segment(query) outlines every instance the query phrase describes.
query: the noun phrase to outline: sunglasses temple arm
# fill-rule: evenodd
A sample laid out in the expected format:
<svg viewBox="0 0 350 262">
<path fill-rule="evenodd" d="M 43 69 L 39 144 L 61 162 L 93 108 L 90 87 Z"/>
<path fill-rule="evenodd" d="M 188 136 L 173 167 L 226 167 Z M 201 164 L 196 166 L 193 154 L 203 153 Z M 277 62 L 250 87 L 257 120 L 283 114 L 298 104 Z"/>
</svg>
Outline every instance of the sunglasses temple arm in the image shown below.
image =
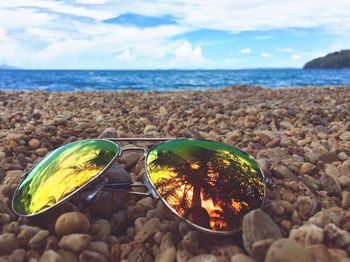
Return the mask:
<svg viewBox="0 0 350 262">
<path fill-rule="evenodd" d="M 110 184 L 105 184 L 102 190 L 106 191 L 121 192 L 127 193 L 129 194 L 146 196 L 150 196 L 152 195 L 148 192 L 142 192 L 132 191 L 129 189 L 133 188 L 148 187 L 144 184 L 139 184 L 121 183 L 108 183 Z"/>
</svg>

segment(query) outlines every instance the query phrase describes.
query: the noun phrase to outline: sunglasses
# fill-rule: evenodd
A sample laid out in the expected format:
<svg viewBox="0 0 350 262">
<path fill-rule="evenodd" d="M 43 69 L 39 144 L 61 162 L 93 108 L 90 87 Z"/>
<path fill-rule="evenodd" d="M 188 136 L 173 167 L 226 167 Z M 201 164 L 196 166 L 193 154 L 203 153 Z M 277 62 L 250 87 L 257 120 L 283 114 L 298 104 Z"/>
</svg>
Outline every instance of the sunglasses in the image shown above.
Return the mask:
<svg viewBox="0 0 350 262">
<path fill-rule="evenodd" d="M 254 209 L 262 207 L 265 199 L 266 183 L 263 173 L 256 160 L 251 156 L 243 151 L 229 145 L 213 141 L 196 139 L 160 138 L 108 138 L 104 139 L 95 139 L 81 140 L 64 145 L 49 153 L 28 172 L 21 180 L 14 194 L 12 201 L 12 209 L 18 216 L 32 217 L 43 213 L 61 204 L 94 182 L 102 180 L 95 188 L 95 191 L 87 196 L 87 200 L 92 200 L 99 190 L 120 191 L 126 191 L 130 193 L 149 195 L 162 200 L 165 204 L 176 216 L 202 231 L 211 233 L 228 235 L 233 234 L 241 229 L 243 218 L 245 214 Z M 144 150 L 146 176 L 142 185 L 148 188 L 148 193 L 137 192 L 130 190 L 135 186 L 140 186 L 140 184 L 126 183 L 110 183 L 104 175 L 113 162 L 127 150 Z M 149 149 L 141 147 L 122 147 L 116 143 L 125 141 L 151 141 L 159 143 Z"/>
</svg>

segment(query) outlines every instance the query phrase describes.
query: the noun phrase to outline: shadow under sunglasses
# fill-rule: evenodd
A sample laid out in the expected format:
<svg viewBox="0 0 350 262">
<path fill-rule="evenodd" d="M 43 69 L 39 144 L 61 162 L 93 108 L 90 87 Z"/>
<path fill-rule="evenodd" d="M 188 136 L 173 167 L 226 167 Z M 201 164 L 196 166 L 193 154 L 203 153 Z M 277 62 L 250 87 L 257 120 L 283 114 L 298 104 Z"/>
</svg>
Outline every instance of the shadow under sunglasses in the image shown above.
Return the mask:
<svg viewBox="0 0 350 262">
<path fill-rule="evenodd" d="M 33 217 L 47 213 L 53 208 L 64 203 L 70 198 L 89 186 L 95 185 L 94 190 L 86 196 L 86 201 L 91 201 L 100 190 L 119 191 L 142 195 L 151 195 L 162 200 L 165 204 L 176 216 L 203 232 L 227 235 L 233 234 L 241 229 L 243 218 L 245 214 L 254 209 L 262 207 L 264 203 L 266 188 L 265 178 L 257 162 L 248 154 L 236 148 L 222 143 L 206 140 L 197 139 L 139 138 L 132 139 L 124 138 L 110 138 L 108 139 L 94 139 L 82 140 L 67 144 L 51 152 L 33 167 L 23 178 L 16 189 L 12 202 L 12 209 L 18 216 Z M 119 155 L 128 150 L 140 150 L 144 151 L 146 176 L 144 178 L 144 184 L 120 183 L 109 183 L 107 178 L 103 176 Z M 114 142 L 120 141 L 145 141 L 162 142 L 149 149 L 141 147 L 133 147 L 123 148 Z M 136 192 L 131 189 L 139 186 L 148 188 L 148 193 Z"/>
</svg>

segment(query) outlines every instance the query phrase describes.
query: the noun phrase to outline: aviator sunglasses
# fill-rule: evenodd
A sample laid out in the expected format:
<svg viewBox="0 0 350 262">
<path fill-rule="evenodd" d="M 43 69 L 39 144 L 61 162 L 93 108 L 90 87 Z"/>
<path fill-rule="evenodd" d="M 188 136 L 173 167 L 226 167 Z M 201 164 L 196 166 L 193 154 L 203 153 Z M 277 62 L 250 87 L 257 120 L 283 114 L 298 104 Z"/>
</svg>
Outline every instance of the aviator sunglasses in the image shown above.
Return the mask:
<svg viewBox="0 0 350 262">
<path fill-rule="evenodd" d="M 218 234 L 229 235 L 234 233 L 241 229 L 243 218 L 245 214 L 252 210 L 263 206 L 265 197 L 266 183 L 264 175 L 256 160 L 248 154 L 241 150 L 226 144 L 207 140 L 197 139 L 161 138 L 108 138 L 81 140 L 64 145 L 49 153 L 36 164 L 24 175 L 15 192 L 12 201 L 12 209 L 18 216 L 32 217 L 41 214 L 62 203 L 98 179 L 102 181 L 95 187 L 95 191 L 87 196 L 87 200 L 92 200 L 99 190 L 120 191 L 126 191 L 130 193 L 150 195 L 163 201 L 168 208 L 177 216 L 201 231 Z M 110 183 L 104 175 L 113 162 L 127 150 L 144 150 L 146 174 L 142 186 L 147 187 L 148 193 L 129 191 L 135 186 L 140 186 L 140 184 L 126 183 Z M 149 149 L 135 146 L 123 148 L 116 143 L 124 141 L 151 141 L 159 143 Z"/>
</svg>

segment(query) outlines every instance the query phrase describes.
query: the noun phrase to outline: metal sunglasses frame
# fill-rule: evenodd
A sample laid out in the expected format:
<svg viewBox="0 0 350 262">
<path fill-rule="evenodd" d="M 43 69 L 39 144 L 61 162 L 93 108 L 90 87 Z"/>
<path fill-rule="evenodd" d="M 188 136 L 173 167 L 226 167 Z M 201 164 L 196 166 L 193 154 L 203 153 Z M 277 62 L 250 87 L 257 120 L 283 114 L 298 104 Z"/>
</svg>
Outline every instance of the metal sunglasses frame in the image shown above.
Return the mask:
<svg viewBox="0 0 350 262">
<path fill-rule="evenodd" d="M 46 213 L 50 210 L 57 207 L 82 191 L 92 184 L 94 182 L 102 177 L 104 173 L 108 170 L 117 158 L 121 156 L 124 152 L 133 150 L 142 151 L 144 154 L 145 170 L 146 175 L 144 179 L 144 183 L 108 183 L 106 176 L 100 183 L 96 185 L 93 191 L 85 197 L 85 201 L 89 202 L 94 199 L 98 192 L 103 191 L 122 192 L 130 194 L 145 196 L 151 196 L 156 199 L 161 199 L 164 204 L 181 220 L 186 222 L 198 230 L 211 234 L 220 235 L 232 235 L 242 229 L 237 229 L 229 231 L 214 231 L 200 226 L 185 218 L 180 216 L 167 202 L 160 194 L 151 180 L 147 167 L 146 161 L 149 153 L 154 148 L 160 145 L 159 143 L 148 149 L 144 147 L 132 146 L 126 147 L 124 148 L 115 142 L 162 142 L 164 143 L 175 140 L 187 140 L 208 141 L 220 144 L 225 144 L 220 142 L 210 140 L 195 138 L 164 137 L 150 138 L 143 137 L 141 138 L 107 138 L 85 139 L 83 140 L 100 140 L 109 141 L 116 144 L 118 147 L 118 152 L 111 160 L 109 164 L 99 172 L 90 180 L 63 198 L 58 203 L 34 214 L 25 215 L 17 213 L 14 208 L 14 197 L 18 189 L 22 182 L 39 163 L 54 151 L 50 152 L 42 158 L 37 161 L 22 177 L 15 191 L 11 204 L 12 210 L 16 215 L 24 217 L 35 217 Z M 263 177 L 264 185 L 264 195 L 261 207 L 264 207 L 266 196 L 266 186 L 272 184 L 271 180 L 264 175 L 259 165 L 258 166 Z M 142 192 L 132 191 L 131 189 L 137 187 L 144 187 L 148 189 L 148 192 Z M 227 145 L 246 153 L 247 153 L 230 145 Z M 257 162 L 253 157 L 248 154 L 256 162 Z"/>
</svg>

